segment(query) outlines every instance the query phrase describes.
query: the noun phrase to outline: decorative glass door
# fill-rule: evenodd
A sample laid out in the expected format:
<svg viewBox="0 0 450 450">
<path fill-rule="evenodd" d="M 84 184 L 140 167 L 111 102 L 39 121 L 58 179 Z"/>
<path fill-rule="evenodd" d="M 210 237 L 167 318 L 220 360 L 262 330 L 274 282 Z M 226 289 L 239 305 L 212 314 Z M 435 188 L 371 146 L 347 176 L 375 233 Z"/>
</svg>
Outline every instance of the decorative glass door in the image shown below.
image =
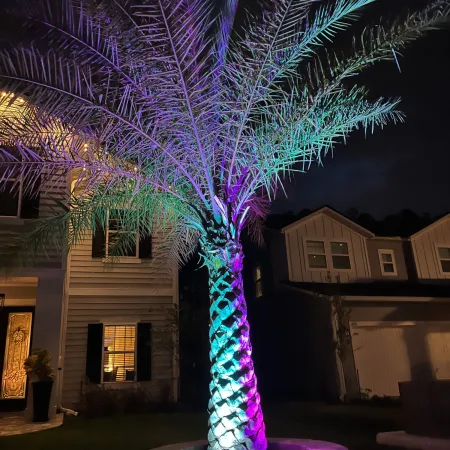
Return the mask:
<svg viewBox="0 0 450 450">
<path fill-rule="evenodd" d="M 29 354 L 30 348 L 32 317 L 32 312 L 9 312 L 8 317 L 3 367 L 0 394 L 0 400 L 4 400 L 25 399 L 26 393 L 27 379 L 23 364 Z"/>
</svg>

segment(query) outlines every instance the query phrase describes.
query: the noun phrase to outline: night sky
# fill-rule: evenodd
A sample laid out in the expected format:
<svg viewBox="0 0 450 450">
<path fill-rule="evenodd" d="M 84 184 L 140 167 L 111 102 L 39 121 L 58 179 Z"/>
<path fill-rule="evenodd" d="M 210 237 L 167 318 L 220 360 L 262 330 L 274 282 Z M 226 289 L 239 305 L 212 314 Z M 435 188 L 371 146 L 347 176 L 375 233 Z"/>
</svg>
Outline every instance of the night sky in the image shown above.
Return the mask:
<svg viewBox="0 0 450 450">
<path fill-rule="evenodd" d="M 361 212 L 367 212 L 379 218 L 406 208 L 421 214 L 439 215 L 450 211 L 450 112 L 450 29 L 435 31 L 409 46 L 399 61 L 402 73 L 398 71 L 395 63 L 381 63 L 351 80 L 355 83 L 365 85 L 374 94 L 387 97 L 402 97 L 400 108 L 406 115 L 406 123 L 386 126 L 383 130 L 379 128 L 365 139 L 363 133 L 357 132 L 352 134 L 346 145 L 337 145 L 333 154 L 326 158 L 322 167 L 314 166 L 307 174 L 299 174 L 293 182 L 285 184 L 288 197 L 280 196 L 272 206 L 272 211 L 278 213 L 290 210 L 296 212 L 304 208 L 314 209 L 327 204 L 343 212 L 350 208 L 356 208 Z M 384 14 L 389 13 L 388 1 L 377 5 Z"/>
<path fill-rule="evenodd" d="M 336 146 L 332 155 L 325 158 L 323 167 L 313 166 L 307 174 L 298 174 L 292 182 L 286 182 L 287 199 L 282 193 L 272 206 L 272 212 L 281 213 L 290 210 L 294 212 L 307 208 L 314 209 L 327 204 L 343 212 L 351 207 L 374 215 L 378 218 L 405 209 L 411 209 L 420 214 L 429 212 L 432 216 L 450 212 L 450 112 L 450 25 L 443 30 L 431 32 L 408 47 L 398 59 L 403 73 L 399 72 L 394 62 L 381 63 L 350 80 L 354 83 L 365 85 L 374 95 L 388 97 L 402 97 L 400 108 L 406 115 L 406 124 L 388 125 L 383 131 L 379 128 L 365 139 L 362 132 L 353 133 L 347 143 Z M 379 0 L 365 9 L 360 24 L 379 22 L 379 17 L 396 16 L 407 8 L 415 9 L 430 2 L 426 0 Z M 261 0 L 241 0 L 237 19 L 238 27 L 245 9 L 254 9 Z M 7 40 L 12 31 L 10 23 L 2 23 L 2 37 Z M 351 29 L 351 33 L 357 33 L 357 26 Z M 264 0 L 270 4 L 275 0 Z"/>
</svg>

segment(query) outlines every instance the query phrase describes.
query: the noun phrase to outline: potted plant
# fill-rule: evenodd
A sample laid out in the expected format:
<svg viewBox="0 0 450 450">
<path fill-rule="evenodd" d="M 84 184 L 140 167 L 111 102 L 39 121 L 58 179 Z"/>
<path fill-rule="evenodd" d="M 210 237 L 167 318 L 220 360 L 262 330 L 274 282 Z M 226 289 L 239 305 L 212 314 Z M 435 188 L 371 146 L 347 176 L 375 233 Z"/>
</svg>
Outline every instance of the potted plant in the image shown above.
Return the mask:
<svg viewBox="0 0 450 450">
<path fill-rule="evenodd" d="M 50 403 L 50 399 L 54 380 L 54 372 L 51 363 L 51 357 L 49 353 L 46 349 L 33 349 L 30 356 L 24 361 L 24 368 L 28 376 L 32 379 L 33 399 L 33 422 L 45 422 L 49 420 L 48 412 Z"/>
</svg>

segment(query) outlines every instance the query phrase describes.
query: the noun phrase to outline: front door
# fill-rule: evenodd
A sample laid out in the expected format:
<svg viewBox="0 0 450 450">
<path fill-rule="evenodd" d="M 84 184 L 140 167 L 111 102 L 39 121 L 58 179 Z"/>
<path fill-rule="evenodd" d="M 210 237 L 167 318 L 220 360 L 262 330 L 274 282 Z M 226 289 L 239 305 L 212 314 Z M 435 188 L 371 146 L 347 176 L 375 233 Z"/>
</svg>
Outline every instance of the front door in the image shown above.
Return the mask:
<svg viewBox="0 0 450 450">
<path fill-rule="evenodd" d="M 30 352 L 32 329 L 34 307 L 0 307 L 0 411 L 17 411 L 24 410 L 26 406 L 27 386 L 27 381 L 25 373 L 23 369 L 23 362 Z"/>
</svg>

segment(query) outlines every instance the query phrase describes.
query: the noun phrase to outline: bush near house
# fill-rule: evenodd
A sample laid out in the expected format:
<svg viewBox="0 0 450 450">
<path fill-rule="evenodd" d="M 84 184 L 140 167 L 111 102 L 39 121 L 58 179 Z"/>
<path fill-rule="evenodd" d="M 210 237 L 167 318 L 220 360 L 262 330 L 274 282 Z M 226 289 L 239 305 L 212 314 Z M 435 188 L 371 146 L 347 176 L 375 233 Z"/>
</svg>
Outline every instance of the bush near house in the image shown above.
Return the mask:
<svg viewBox="0 0 450 450">
<path fill-rule="evenodd" d="M 162 395 L 157 397 L 152 396 L 150 392 L 136 384 L 131 384 L 131 386 L 126 388 L 117 388 L 89 383 L 84 385 L 80 396 L 80 400 L 76 407 L 77 411 L 86 417 L 91 418 L 106 417 L 115 415 L 133 413 L 131 414 L 162 412 L 171 412 L 179 409 L 179 406 L 170 402 L 170 386 L 167 386 Z"/>
</svg>

